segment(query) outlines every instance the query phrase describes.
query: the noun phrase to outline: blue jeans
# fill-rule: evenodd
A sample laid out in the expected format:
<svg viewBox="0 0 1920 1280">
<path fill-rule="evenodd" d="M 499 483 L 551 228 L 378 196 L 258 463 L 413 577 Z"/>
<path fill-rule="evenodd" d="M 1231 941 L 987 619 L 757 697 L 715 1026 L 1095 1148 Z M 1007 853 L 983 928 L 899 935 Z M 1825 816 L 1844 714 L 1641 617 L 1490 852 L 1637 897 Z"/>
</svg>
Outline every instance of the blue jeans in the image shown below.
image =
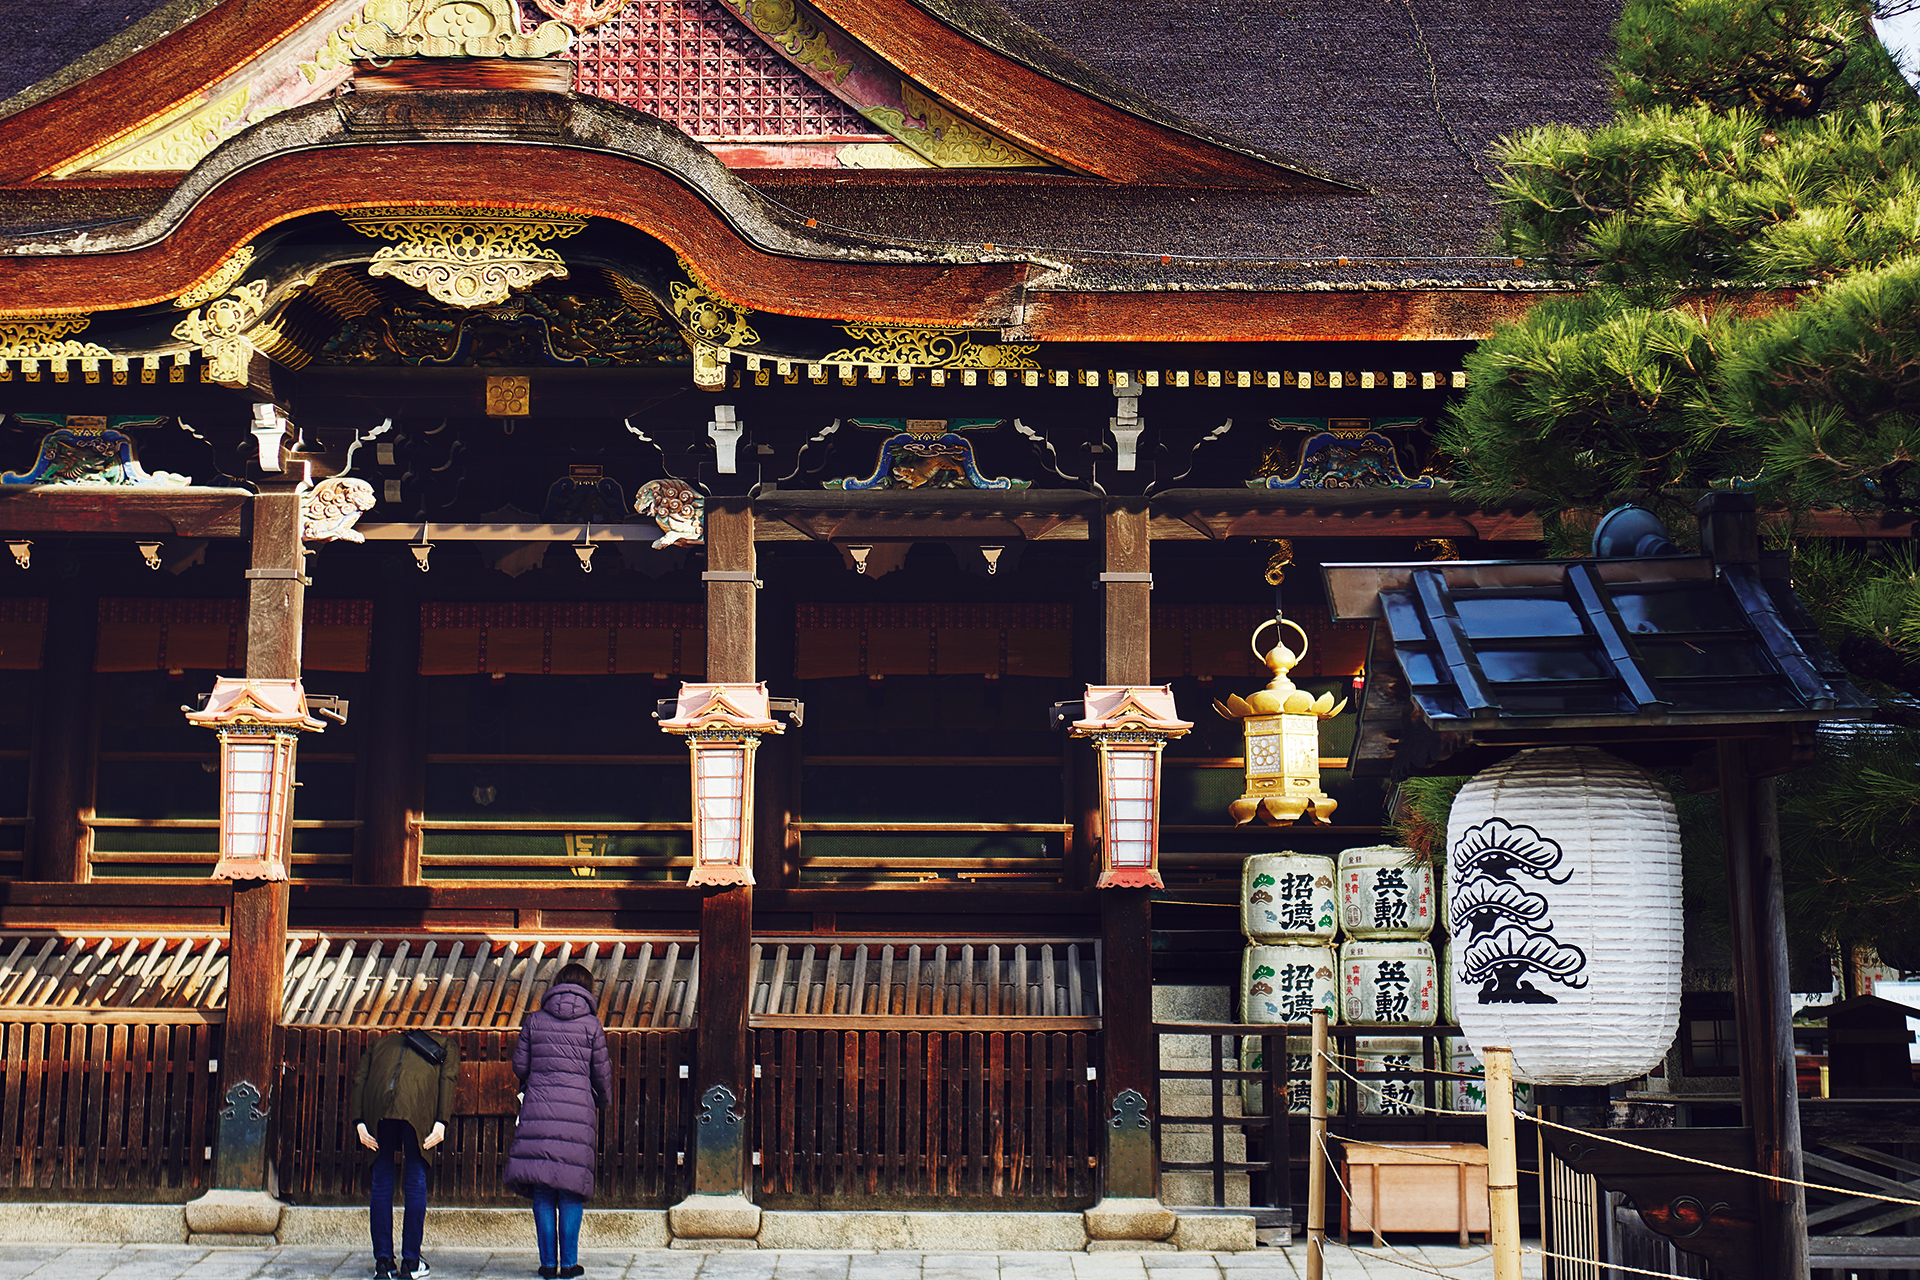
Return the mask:
<svg viewBox="0 0 1920 1280">
<path fill-rule="evenodd" d="M 568 1192 L 544 1186 L 533 1189 L 531 1198 L 541 1267 L 569 1267 L 577 1265 L 578 1238 L 583 1214 L 583 1199 Z"/>
<path fill-rule="evenodd" d="M 419 1260 L 427 1201 L 427 1165 L 411 1125 L 400 1119 L 381 1120 L 376 1135 L 380 1149 L 374 1154 L 369 1179 L 369 1224 L 375 1258 L 394 1257 L 392 1216 L 396 1161 L 403 1162 L 401 1181 L 404 1205 L 402 1260 Z"/>
</svg>

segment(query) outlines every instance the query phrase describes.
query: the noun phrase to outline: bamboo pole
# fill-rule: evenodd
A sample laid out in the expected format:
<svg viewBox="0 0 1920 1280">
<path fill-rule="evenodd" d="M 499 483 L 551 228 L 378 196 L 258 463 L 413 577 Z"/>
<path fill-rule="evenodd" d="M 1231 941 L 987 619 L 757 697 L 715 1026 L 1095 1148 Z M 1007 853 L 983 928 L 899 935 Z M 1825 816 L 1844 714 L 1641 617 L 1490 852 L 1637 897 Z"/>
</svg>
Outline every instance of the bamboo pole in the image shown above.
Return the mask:
<svg viewBox="0 0 1920 1280">
<path fill-rule="evenodd" d="M 1329 1041 L 1327 1015 L 1323 1008 L 1315 1008 L 1311 1015 L 1311 1069 L 1310 1073 L 1307 1232 L 1307 1280 L 1323 1280 L 1325 1260 L 1327 1179 L 1326 1146 L 1328 1059 Z M 1288 1099 L 1268 1097 L 1266 1101 L 1269 1115 L 1284 1118 Z M 1283 1053 L 1285 1049 L 1285 1037 L 1276 1037 Z"/>
<path fill-rule="evenodd" d="M 1513 1098 L 1512 1061 L 1510 1048 L 1489 1046 L 1481 1050 L 1485 1069 L 1487 1140 L 1489 1155 L 1490 1242 L 1492 1247 L 1494 1280 L 1521 1280 L 1521 1247 L 1518 1216 L 1518 1177 Z"/>
</svg>

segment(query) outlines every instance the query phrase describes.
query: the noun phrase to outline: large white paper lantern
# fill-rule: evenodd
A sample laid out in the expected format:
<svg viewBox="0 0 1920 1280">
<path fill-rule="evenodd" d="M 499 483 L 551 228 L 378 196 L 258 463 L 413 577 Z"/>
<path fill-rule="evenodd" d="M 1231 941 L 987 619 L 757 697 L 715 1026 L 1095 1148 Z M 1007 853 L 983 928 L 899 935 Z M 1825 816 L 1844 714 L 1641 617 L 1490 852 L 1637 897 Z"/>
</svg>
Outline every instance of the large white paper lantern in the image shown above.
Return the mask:
<svg viewBox="0 0 1920 1280">
<path fill-rule="evenodd" d="M 1647 771 L 1591 746 L 1528 749 L 1483 772 L 1460 791 L 1449 817 L 1447 890 L 1453 935 L 1449 967 L 1459 1024 L 1473 1046 L 1510 1046 L 1517 1078 L 1537 1084 L 1604 1085 L 1641 1076 L 1663 1060 L 1677 1028 L 1682 951 L 1680 840 L 1676 812 L 1667 793 Z"/>
<path fill-rule="evenodd" d="M 1339 908 L 1333 858 L 1289 852 L 1249 856 L 1243 863 L 1242 900 L 1242 930 L 1254 942 L 1331 941 L 1336 935 Z"/>
</svg>

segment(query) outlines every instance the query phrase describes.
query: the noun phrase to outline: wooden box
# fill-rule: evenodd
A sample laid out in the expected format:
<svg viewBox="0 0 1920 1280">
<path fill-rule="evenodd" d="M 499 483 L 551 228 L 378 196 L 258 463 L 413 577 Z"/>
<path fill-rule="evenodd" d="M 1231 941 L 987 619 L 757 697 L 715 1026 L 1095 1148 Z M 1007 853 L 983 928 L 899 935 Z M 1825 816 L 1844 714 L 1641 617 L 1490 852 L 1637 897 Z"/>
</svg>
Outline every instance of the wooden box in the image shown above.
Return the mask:
<svg viewBox="0 0 1920 1280">
<path fill-rule="evenodd" d="M 1377 1245 L 1383 1233 L 1457 1233 L 1461 1246 L 1467 1245 L 1470 1233 L 1486 1234 L 1490 1230 L 1487 1147 L 1478 1144 L 1410 1142 L 1362 1146 L 1346 1145 L 1339 1171 L 1342 1186 L 1341 1227 L 1343 1241 L 1355 1230 L 1369 1232 Z"/>
</svg>

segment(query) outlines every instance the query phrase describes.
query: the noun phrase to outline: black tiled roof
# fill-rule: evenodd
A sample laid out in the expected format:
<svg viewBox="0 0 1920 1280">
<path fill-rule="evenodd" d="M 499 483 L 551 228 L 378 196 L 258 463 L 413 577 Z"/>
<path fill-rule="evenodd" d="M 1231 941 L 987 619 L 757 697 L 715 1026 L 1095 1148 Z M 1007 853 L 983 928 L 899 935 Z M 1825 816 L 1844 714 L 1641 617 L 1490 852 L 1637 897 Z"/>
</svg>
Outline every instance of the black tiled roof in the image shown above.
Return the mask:
<svg viewBox="0 0 1920 1280">
<path fill-rule="evenodd" d="M 1788 582 L 1785 560 L 1720 564 L 1702 556 L 1638 559 L 1457 562 L 1324 566 L 1336 619 L 1375 618 L 1374 658 L 1356 755 L 1379 760 L 1394 754 L 1381 739 L 1405 727 L 1407 710 L 1435 735 L 1472 735 L 1513 729 L 1587 731 L 1631 728 L 1732 731 L 1744 726 L 1860 717 L 1872 708 L 1821 641 Z M 1382 672 L 1378 665 L 1389 653 L 1395 669 Z"/>
</svg>

